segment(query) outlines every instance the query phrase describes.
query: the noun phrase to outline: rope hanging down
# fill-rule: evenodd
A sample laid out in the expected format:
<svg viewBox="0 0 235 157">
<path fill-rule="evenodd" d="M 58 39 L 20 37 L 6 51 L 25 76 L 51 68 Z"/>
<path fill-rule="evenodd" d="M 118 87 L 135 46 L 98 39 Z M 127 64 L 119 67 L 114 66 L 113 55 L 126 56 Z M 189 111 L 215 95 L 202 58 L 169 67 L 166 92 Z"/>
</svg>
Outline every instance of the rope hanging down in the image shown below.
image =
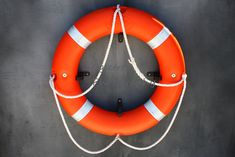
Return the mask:
<svg viewBox="0 0 235 157">
<path fill-rule="evenodd" d="M 133 149 L 138 150 L 146 150 L 150 149 L 160 143 L 168 133 L 170 130 L 177 116 L 179 110 L 181 106 L 182 102 L 186 89 L 186 81 L 187 75 L 185 74 L 182 75 L 182 79 L 178 82 L 170 84 L 165 84 L 157 83 L 147 79 L 139 69 L 131 52 L 126 33 L 123 18 L 120 9 L 119 5 L 117 5 L 117 8 L 114 13 L 113 18 L 111 32 L 109 41 L 105 56 L 102 63 L 100 70 L 96 78 L 93 83 L 87 90 L 80 94 L 71 96 L 65 95 L 56 90 L 54 86 L 54 81 L 55 77 L 54 75 L 50 76 L 49 83 L 54 95 L 58 110 L 67 133 L 71 140 L 78 148 L 87 153 L 92 154 L 98 154 L 103 152 L 110 148 L 116 141 L 119 141 L 126 146 Z M 71 133 L 65 120 L 59 101 L 57 95 L 58 95 L 64 98 L 71 99 L 78 98 L 85 95 L 86 94 L 92 90 L 98 81 L 102 73 L 106 63 L 109 54 L 113 39 L 115 26 L 116 18 L 117 14 L 118 14 L 120 19 L 124 37 L 125 43 L 128 51 L 129 57 L 130 57 L 129 62 L 133 67 L 138 76 L 144 81 L 150 84 L 158 86 L 167 87 L 171 87 L 179 85 L 183 82 L 183 87 L 181 95 L 176 109 L 172 119 L 169 125 L 163 134 L 157 141 L 150 145 L 145 147 L 139 147 L 133 146 L 127 143 L 123 140 L 121 139 L 119 135 L 116 135 L 116 136 L 107 146 L 102 149 L 95 151 L 91 151 L 84 148 L 76 142 Z"/>
<path fill-rule="evenodd" d="M 98 74 L 97 73 L 96 79 L 95 79 L 90 87 L 82 93 L 77 95 L 73 95 L 73 96 L 63 94 L 56 90 L 52 85 L 53 82 L 55 78 L 55 75 L 52 75 L 50 78 L 49 84 L 52 90 L 58 95 L 64 98 L 69 99 L 73 99 L 78 98 L 83 96 L 92 90 L 95 86 L 102 74 L 104 68 L 106 64 L 110 51 L 111 46 L 112 44 L 114 33 L 115 26 L 117 13 L 120 12 L 120 8 L 118 7 L 115 11 L 113 17 L 111 32 L 108 45 L 106 51 L 105 56 L 104 58 Z"/>
</svg>

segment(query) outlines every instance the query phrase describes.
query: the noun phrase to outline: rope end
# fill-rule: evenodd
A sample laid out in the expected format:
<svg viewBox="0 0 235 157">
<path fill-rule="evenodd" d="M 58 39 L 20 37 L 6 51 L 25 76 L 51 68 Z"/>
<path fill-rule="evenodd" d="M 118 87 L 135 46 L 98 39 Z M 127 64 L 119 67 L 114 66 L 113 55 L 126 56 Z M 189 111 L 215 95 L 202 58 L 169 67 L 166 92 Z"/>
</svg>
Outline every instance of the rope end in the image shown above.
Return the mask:
<svg viewBox="0 0 235 157">
<path fill-rule="evenodd" d="M 128 59 L 128 61 L 131 65 L 136 64 L 135 62 L 135 58 L 132 57 Z"/>
</svg>

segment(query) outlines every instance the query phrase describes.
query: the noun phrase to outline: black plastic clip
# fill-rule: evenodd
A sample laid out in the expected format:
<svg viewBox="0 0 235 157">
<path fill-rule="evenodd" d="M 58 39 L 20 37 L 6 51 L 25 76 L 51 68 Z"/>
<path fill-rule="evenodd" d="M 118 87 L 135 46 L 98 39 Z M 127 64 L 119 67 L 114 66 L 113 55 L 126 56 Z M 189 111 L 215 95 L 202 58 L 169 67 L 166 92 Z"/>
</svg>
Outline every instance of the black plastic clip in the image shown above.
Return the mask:
<svg viewBox="0 0 235 157">
<path fill-rule="evenodd" d="M 147 76 L 150 77 L 152 77 L 155 82 L 156 80 L 156 82 L 161 80 L 161 77 L 160 72 L 156 71 L 150 71 L 152 72 L 147 72 Z"/>
<path fill-rule="evenodd" d="M 81 71 L 79 72 L 78 73 L 76 79 L 77 80 L 83 80 L 85 76 L 90 76 L 90 72 L 86 71 Z"/>
<path fill-rule="evenodd" d="M 120 33 L 118 33 L 118 40 L 120 43 L 124 41 L 124 37 L 122 32 Z"/>
<path fill-rule="evenodd" d="M 123 102 L 121 98 L 118 98 L 117 101 L 117 110 L 118 116 L 121 116 L 123 112 Z"/>
</svg>

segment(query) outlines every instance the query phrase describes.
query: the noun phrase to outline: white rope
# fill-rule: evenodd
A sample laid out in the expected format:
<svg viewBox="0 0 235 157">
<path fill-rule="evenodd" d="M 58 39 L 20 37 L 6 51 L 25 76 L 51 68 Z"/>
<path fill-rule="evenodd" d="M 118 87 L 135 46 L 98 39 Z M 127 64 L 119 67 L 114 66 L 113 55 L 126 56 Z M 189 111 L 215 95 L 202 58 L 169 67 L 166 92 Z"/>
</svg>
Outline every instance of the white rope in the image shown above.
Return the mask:
<svg viewBox="0 0 235 157">
<path fill-rule="evenodd" d="M 178 82 L 170 84 L 167 84 L 157 83 L 147 79 L 139 69 L 131 52 L 126 33 L 124 23 L 120 9 L 119 5 L 117 5 L 117 8 L 114 13 L 113 17 L 111 33 L 108 46 L 106 52 L 105 56 L 98 74 L 92 85 L 84 92 L 78 95 L 75 95 L 71 96 L 65 95 L 56 90 L 54 86 L 54 82 L 55 76 L 50 76 L 50 78 L 49 83 L 54 95 L 59 113 L 61 117 L 62 121 L 67 133 L 71 140 L 78 148 L 87 153 L 92 154 L 98 154 L 103 152 L 110 148 L 116 141 L 119 141 L 126 146 L 133 149 L 138 150 L 145 150 L 150 149 L 158 144 L 163 140 L 170 130 L 175 120 L 182 103 L 186 88 L 186 81 L 187 75 L 185 74 L 182 75 L 182 79 Z M 78 98 L 86 94 L 93 89 L 100 77 L 105 66 L 108 57 L 112 42 L 114 33 L 116 18 L 118 12 L 118 16 L 119 15 L 123 32 L 126 46 L 128 51 L 129 57 L 130 57 L 129 62 L 133 67 L 138 76 L 144 81 L 153 85 L 165 87 L 171 87 L 179 85 L 183 82 L 183 89 L 176 109 L 172 119 L 169 125 L 166 130 L 163 134 L 157 141 L 150 145 L 145 147 L 139 147 L 133 146 L 127 143 L 122 139 L 120 137 L 118 133 L 115 138 L 108 145 L 102 149 L 95 151 L 91 151 L 84 148 L 76 142 L 71 133 L 65 120 L 59 101 L 57 95 L 58 95 L 65 98 L 70 99 Z"/>
<path fill-rule="evenodd" d="M 71 140 L 78 148 L 87 153 L 92 154 L 98 154 L 103 152 L 110 148 L 118 139 L 119 135 L 116 135 L 116 136 L 107 146 L 102 149 L 95 151 L 91 151 L 85 148 L 78 144 L 72 135 L 65 120 L 60 104 L 57 95 L 58 95 L 64 98 L 71 99 L 78 98 L 86 94 L 92 90 L 98 81 L 103 71 L 103 67 L 104 68 L 109 54 L 113 39 L 115 26 L 117 13 L 120 9 L 121 8 L 117 8 L 113 16 L 112 27 L 109 41 L 105 56 L 102 63 L 100 70 L 96 78 L 93 83 L 87 90 L 80 94 L 71 96 L 66 95 L 61 93 L 55 89 L 54 84 L 55 75 L 50 76 L 49 83 L 50 86 L 53 92 L 56 102 L 58 110 L 62 120 L 64 126 L 68 135 Z"/>
<path fill-rule="evenodd" d="M 64 98 L 71 99 L 73 99 L 81 97 L 85 95 L 93 89 L 101 76 L 104 68 L 106 64 L 106 62 L 108 58 L 109 54 L 113 39 L 115 27 L 117 13 L 121 10 L 120 9 L 119 6 L 115 11 L 113 17 L 111 32 L 108 45 L 106 51 L 105 56 L 103 60 L 102 65 L 101 65 L 99 73 L 98 73 L 96 78 L 91 86 L 86 90 L 82 93 L 81 94 L 70 96 L 72 95 L 67 95 L 63 94 L 55 89 L 53 85 L 52 87 L 53 82 L 55 78 L 55 76 L 54 75 L 50 77 L 49 84 L 51 88 L 53 91 L 54 92 L 58 95 Z"/>
<path fill-rule="evenodd" d="M 98 154 L 103 152 L 110 148 L 118 139 L 119 137 L 119 135 L 116 135 L 116 136 L 107 146 L 102 149 L 95 151 L 91 151 L 87 149 L 86 149 L 77 143 L 73 136 L 72 135 L 69 129 L 66 121 L 63 114 L 58 98 L 55 91 L 53 91 L 54 96 L 58 110 L 62 120 L 63 124 L 68 135 L 71 140 L 78 148 L 87 153 L 92 154 Z M 54 88 L 54 84 L 52 81 L 52 85 Z"/>
<path fill-rule="evenodd" d="M 126 146 L 132 149 L 137 150 L 146 150 L 150 149 L 155 146 L 159 144 L 166 136 L 170 130 L 176 118 L 182 103 L 183 98 L 186 90 L 186 81 L 187 75 L 185 74 L 181 77 L 183 77 L 183 83 L 184 81 L 182 92 L 176 109 L 172 119 L 169 125 L 163 134 L 157 141 L 150 145 L 145 147 L 137 147 L 129 144 L 122 139 L 120 137 L 118 133 L 116 136 L 107 146 L 100 150 L 96 151 L 91 151 L 85 148 L 78 144 L 72 135 L 69 129 L 66 121 L 63 114 L 58 98 L 55 91 L 53 91 L 53 92 L 56 102 L 57 107 L 62 120 L 63 124 L 68 135 L 71 140 L 78 148 L 87 153 L 92 154 L 98 154 L 103 152 L 110 148 L 111 146 L 115 144 L 116 141 L 119 141 Z M 54 84 L 52 81 L 52 85 L 54 88 Z"/>
<path fill-rule="evenodd" d="M 121 143 L 130 148 L 136 150 L 146 150 L 150 149 L 155 146 L 159 144 L 166 136 L 170 130 L 176 118 L 182 103 L 183 98 L 186 90 L 186 82 L 187 74 L 183 74 L 181 80 L 175 83 L 167 84 L 154 82 L 146 78 L 142 72 L 141 72 L 136 63 L 131 51 L 126 33 L 125 29 L 124 22 L 121 11 L 119 11 L 118 14 L 119 15 L 122 29 L 125 42 L 130 59 L 128 60 L 129 62 L 133 67 L 137 75 L 144 81 L 150 84 L 163 87 L 172 87 L 180 85 L 183 81 L 183 87 L 181 95 L 176 109 L 173 117 L 169 125 L 163 134 L 157 141 L 150 145 L 145 147 L 137 147 L 129 144 L 123 140 L 119 137 L 118 139 Z"/>
<path fill-rule="evenodd" d="M 156 86 L 167 87 L 172 87 L 180 85 L 183 81 L 183 78 L 179 81 L 178 82 L 169 84 L 159 83 L 152 81 L 146 78 L 142 72 L 141 72 L 136 63 L 130 48 L 128 40 L 126 33 L 125 26 L 124 27 L 124 22 L 121 11 L 118 11 L 118 12 L 120 19 L 122 29 L 125 42 L 129 56 L 130 59 L 128 60 L 129 62 L 133 67 L 137 75 L 144 81 L 148 83 Z"/>
<path fill-rule="evenodd" d="M 186 90 L 186 79 L 187 75 L 183 75 L 182 78 L 183 76 L 183 82 L 184 82 L 182 91 L 178 104 L 172 119 L 170 122 L 170 123 L 167 128 L 163 134 L 157 141 L 150 145 L 145 147 L 137 147 L 129 144 L 123 140 L 119 137 L 118 139 L 121 143 L 130 148 L 136 150 L 146 150 L 150 149 L 155 146 L 159 144 L 166 136 L 170 130 L 176 118 L 182 103 L 183 98 Z"/>
</svg>

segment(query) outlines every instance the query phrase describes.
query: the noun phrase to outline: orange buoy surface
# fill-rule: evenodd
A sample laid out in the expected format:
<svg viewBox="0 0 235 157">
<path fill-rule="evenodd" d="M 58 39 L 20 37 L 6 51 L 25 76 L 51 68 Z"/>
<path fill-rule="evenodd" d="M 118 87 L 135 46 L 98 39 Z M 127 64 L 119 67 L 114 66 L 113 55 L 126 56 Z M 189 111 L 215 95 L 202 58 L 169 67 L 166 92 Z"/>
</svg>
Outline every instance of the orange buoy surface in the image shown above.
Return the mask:
<svg viewBox="0 0 235 157">
<path fill-rule="evenodd" d="M 59 96 L 59 99 L 65 111 L 84 127 L 95 132 L 107 135 L 114 135 L 118 134 L 123 135 L 131 135 L 142 132 L 154 126 L 173 109 L 181 93 L 183 84 L 173 87 L 157 87 L 150 99 L 144 104 L 133 110 L 125 112 L 120 116 L 115 112 L 111 112 L 100 108 L 91 103 L 85 96 L 74 99 L 67 99 Z M 67 95 L 73 95 L 82 93 L 79 83 L 76 79 L 79 64 L 85 50 L 90 44 L 98 39 L 110 34 L 111 26 L 114 12 L 117 7 L 109 7 L 103 9 L 97 10 L 83 17 L 74 24 L 64 35 L 59 43 L 54 56 L 52 68 L 52 72 L 56 77 L 54 81 L 56 90 Z M 121 7 L 127 34 L 135 37 L 147 43 L 152 49 L 158 61 L 162 79 L 161 79 L 160 83 L 174 83 L 180 81 L 182 76 L 185 72 L 185 65 L 182 51 L 176 39 L 173 35 L 164 25 L 151 15 L 143 11 L 128 7 Z M 115 33 L 119 33 L 123 31 L 118 17 L 115 26 Z"/>
</svg>

